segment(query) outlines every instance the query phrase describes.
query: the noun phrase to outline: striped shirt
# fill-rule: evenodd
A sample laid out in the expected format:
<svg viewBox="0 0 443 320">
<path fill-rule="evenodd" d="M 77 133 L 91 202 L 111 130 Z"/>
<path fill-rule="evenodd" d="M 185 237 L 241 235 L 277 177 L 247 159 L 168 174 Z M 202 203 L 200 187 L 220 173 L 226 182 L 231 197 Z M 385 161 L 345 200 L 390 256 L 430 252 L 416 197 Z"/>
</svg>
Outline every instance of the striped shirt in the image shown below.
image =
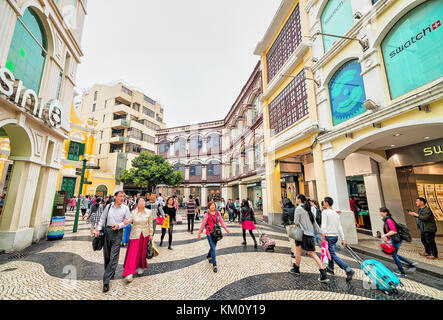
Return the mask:
<svg viewBox="0 0 443 320">
<path fill-rule="evenodd" d="M 195 201 L 194 200 L 190 200 L 186 202 L 186 207 L 188 215 L 189 214 L 191 214 L 195 213 L 196 205 Z"/>
</svg>

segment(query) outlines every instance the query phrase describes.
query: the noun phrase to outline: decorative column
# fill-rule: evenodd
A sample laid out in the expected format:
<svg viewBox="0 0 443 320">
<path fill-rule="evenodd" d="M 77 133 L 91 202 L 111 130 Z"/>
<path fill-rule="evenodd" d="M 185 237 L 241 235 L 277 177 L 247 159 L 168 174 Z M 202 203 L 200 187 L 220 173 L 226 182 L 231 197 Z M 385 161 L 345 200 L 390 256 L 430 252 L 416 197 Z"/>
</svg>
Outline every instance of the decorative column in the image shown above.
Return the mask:
<svg viewBox="0 0 443 320">
<path fill-rule="evenodd" d="M 201 190 L 201 204 L 202 208 L 206 208 L 208 203 L 207 199 L 208 193 L 208 191 L 206 185 L 202 185 Z"/>
<path fill-rule="evenodd" d="M 9 186 L 0 222 L 0 250 L 4 250 L 8 252 L 24 249 L 32 244 L 33 236 L 34 232 L 30 225 L 31 214 L 35 196 L 41 166 L 33 162 L 20 160 L 16 160 L 11 157 L 14 162 L 14 166 L 11 174 Z"/>
<path fill-rule="evenodd" d="M 202 180 L 205 181 L 207 180 L 207 166 L 206 164 L 202 164 Z"/>
<path fill-rule="evenodd" d="M 383 222 L 380 218 L 379 209 L 385 206 L 379 174 L 373 174 L 371 175 L 364 175 L 364 181 L 368 205 L 369 213 L 373 236 L 376 237 L 378 231 L 382 232 L 383 228 Z"/>
<path fill-rule="evenodd" d="M 190 188 L 188 187 L 184 187 L 184 195 L 187 200 L 189 200 L 190 192 Z"/>
<path fill-rule="evenodd" d="M 232 199 L 233 195 L 232 188 L 232 186 L 226 186 L 226 185 L 222 187 L 222 198 L 224 198 L 225 202 L 226 204 L 228 200 L 228 199 Z"/>
<path fill-rule="evenodd" d="M 185 165 L 185 175 L 184 180 L 187 181 L 189 180 L 189 165 Z"/>
<path fill-rule="evenodd" d="M 239 195 L 240 201 L 242 201 L 248 198 L 247 187 L 246 183 L 239 183 Z"/>
<path fill-rule="evenodd" d="M 334 201 L 333 207 L 342 211 L 340 215 L 342 225 L 346 240 L 350 244 L 357 244 L 358 242 L 354 215 L 350 208 L 347 184 L 344 165 L 344 159 L 335 159 L 331 157 L 331 145 L 323 145 L 324 162 L 328 194 Z"/>
</svg>

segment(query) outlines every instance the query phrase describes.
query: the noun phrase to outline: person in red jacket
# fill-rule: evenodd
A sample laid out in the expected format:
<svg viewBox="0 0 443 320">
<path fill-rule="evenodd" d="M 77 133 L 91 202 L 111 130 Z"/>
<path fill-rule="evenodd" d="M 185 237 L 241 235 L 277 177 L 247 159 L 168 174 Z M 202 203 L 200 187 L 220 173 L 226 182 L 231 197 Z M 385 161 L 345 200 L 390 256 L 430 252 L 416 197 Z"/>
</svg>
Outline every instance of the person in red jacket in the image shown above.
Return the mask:
<svg viewBox="0 0 443 320">
<path fill-rule="evenodd" d="M 208 262 L 213 264 L 213 271 L 217 273 L 216 256 L 216 247 L 217 241 L 213 240 L 210 234 L 213 230 L 215 224 L 219 224 L 225 229 L 228 234 L 230 234 L 230 232 L 227 228 L 221 215 L 220 212 L 216 211 L 216 204 L 214 201 L 210 201 L 208 205 L 209 211 L 205 213 L 203 220 L 198 233 L 198 239 L 201 240 L 201 234 L 204 228 L 206 229 L 206 236 L 210 246 L 210 249 L 207 256 Z"/>
</svg>

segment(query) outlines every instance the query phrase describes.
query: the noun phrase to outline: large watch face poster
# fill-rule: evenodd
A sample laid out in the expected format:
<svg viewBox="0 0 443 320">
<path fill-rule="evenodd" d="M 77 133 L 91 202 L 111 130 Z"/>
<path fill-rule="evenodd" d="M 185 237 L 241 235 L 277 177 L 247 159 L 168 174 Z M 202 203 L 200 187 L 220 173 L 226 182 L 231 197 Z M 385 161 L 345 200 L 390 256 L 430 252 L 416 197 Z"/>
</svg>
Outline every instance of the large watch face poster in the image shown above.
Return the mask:
<svg viewBox="0 0 443 320">
<path fill-rule="evenodd" d="M 321 18 L 322 32 L 324 33 L 342 36 L 353 26 L 354 20 L 352 11 L 351 0 L 329 0 L 322 13 Z M 336 41 L 340 40 L 340 38 L 328 36 L 323 36 L 324 50 L 326 52 L 333 46 Z"/>
<path fill-rule="evenodd" d="M 381 45 L 392 99 L 396 98 L 414 90 L 443 76 L 443 0 L 429 0 L 418 6 L 412 10 L 399 20 L 384 39 Z"/>
<path fill-rule="evenodd" d="M 340 68 L 331 80 L 329 86 L 333 124 L 333 125 L 337 125 L 354 117 L 365 112 L 366 110 L 362 103 L 366 100 L 365 90 L 362 76 L 361 75 L 361 66 L 357 60 L 354 60 L 347 63 Z"/>
</svg>

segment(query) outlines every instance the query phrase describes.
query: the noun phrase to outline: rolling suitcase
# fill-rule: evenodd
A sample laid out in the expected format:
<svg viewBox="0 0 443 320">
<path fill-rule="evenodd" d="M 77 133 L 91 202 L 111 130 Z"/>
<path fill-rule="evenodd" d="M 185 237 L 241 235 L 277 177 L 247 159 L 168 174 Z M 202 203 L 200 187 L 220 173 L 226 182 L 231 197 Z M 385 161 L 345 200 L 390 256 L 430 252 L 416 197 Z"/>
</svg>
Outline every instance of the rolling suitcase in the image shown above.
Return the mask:
<svg viewBox="0 0 443 320">
<path fill-rule="evenodd" d="M 125 226 L 123 230 L 123 234 L 122 239 L 121 246 L 126 247 L 128 245 L 129 239 L 130 234 L 132 225 L 130 224 L 126 226 Z"/>
<path fill-rule="evenodd" d="M 258 230 L 260 234 L 259 240 L 262 247 L 267 251 L 272 251 L 272 253 L 275 249 L 275 241 L 272 240 L 269 236 L 269 235 L 262 233 L 260 229 L 258 229 Z"/>
<path fill-rule="evenodd" d="M 396 275 L 380 262 L 374 259 L 364 260 L 364 261 L 349 247 L 347 246 L 345 247 L 354 259 L 361 264 L 361 268 L 365 274 L 380 290 L 386 294 L 398 293 L 397 286 L 403 286 L 403 284 Z"/>
</svg>

